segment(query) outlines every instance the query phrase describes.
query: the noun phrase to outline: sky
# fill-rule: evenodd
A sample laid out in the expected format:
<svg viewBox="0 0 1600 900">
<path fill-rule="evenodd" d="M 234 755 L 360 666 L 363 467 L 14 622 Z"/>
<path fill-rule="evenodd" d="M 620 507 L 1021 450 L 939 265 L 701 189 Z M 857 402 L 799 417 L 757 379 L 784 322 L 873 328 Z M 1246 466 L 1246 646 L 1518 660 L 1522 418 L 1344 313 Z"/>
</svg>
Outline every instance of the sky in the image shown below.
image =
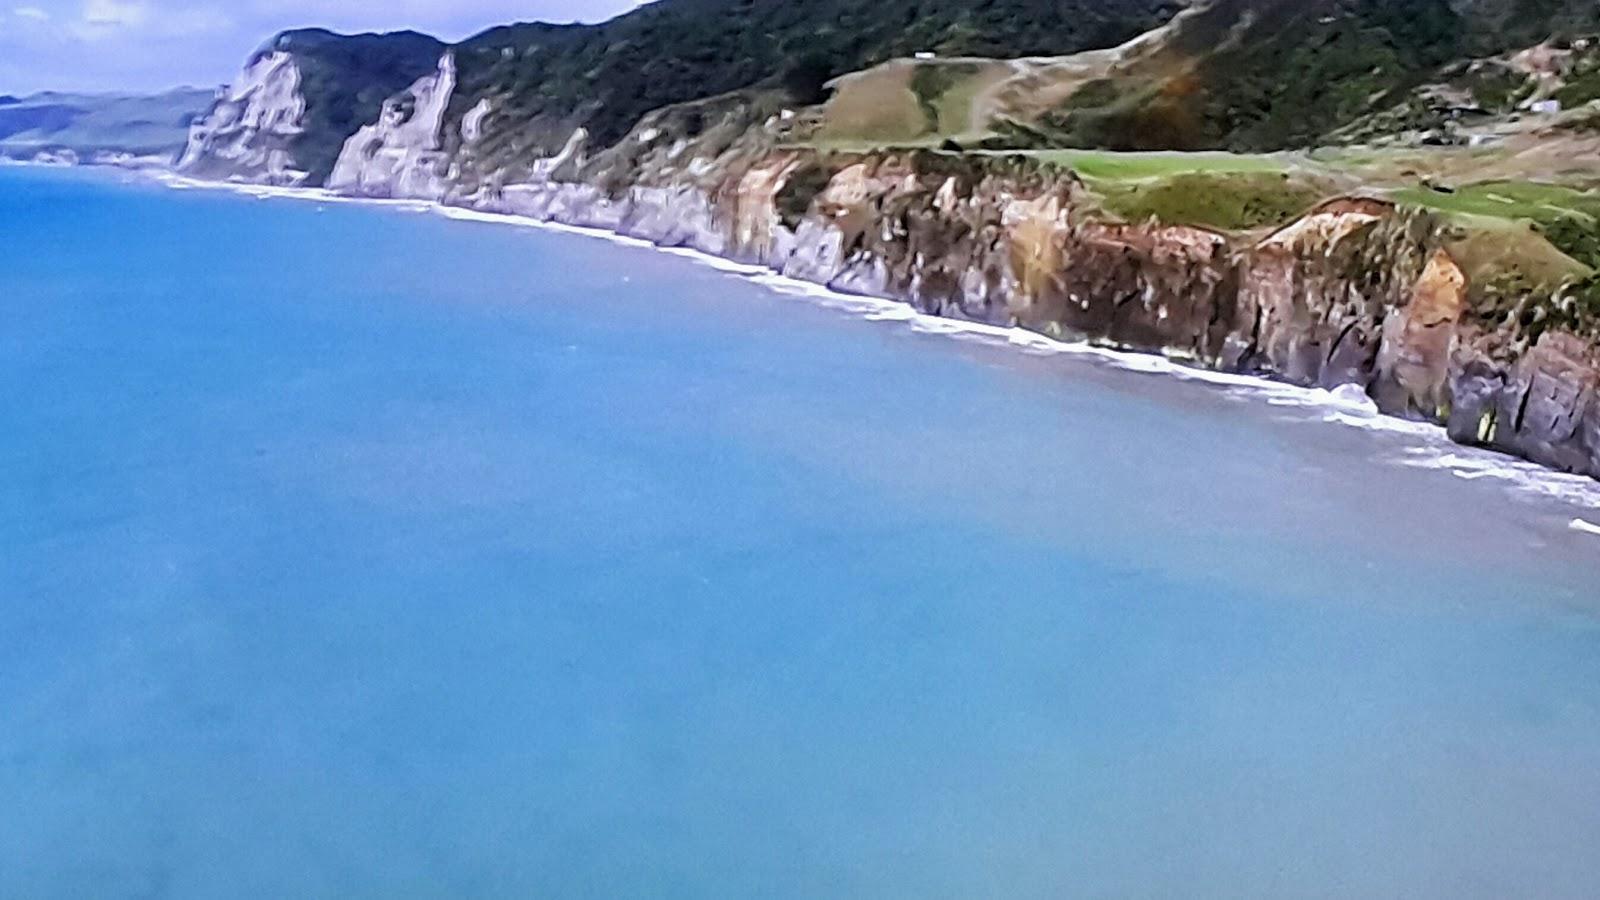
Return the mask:
<svg viewBox="0 0 1600 900">
<path fill-rule="evenodd" d="M 600 21 L 639 4 L 640 0 L 0 0 L 0 94 L 24 94 L 47 89 L 75 91 L 153 91 L 182 85 L 212 87 L 230 81 L 251 51 L 281 29 L 317 25 L 344 31 L 385 31 L 412 28 L 454 41 L 495 25 L 518 21 Z"/>
</svg>

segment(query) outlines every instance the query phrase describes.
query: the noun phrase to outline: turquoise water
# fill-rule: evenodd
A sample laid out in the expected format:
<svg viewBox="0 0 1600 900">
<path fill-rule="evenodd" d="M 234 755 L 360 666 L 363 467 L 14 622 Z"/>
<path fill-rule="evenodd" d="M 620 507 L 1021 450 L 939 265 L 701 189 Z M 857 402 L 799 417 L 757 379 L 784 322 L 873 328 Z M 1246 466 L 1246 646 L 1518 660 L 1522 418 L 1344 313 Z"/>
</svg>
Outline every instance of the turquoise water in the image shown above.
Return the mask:
<svg viewBox="0 0 1600 900">
<path fill-rule="evenodd" d="M 120 184 L 107 176 L 0 169 L 0 897 L 1592 897 L 1600 870 L 1600 545 L 1566 527 L 1583 510 L 1501 482 L 1406 466 L 1415 438 L 1328 424 L 1322 411 L 1070 356 L 1036 356 L 855 316 L 669 255 L 575 235 L 458 222 L 412 212 Z"/>
</svg>

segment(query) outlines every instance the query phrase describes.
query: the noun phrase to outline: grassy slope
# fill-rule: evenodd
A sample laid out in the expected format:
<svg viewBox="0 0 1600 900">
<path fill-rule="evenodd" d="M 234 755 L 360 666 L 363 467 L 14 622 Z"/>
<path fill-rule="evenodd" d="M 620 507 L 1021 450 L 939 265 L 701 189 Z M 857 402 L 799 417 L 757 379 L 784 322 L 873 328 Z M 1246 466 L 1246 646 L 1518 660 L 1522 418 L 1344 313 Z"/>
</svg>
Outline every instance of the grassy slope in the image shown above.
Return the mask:
<svg viewBox="0 0 1600 900">
<path fill-rule="evenodd" d="M 862 3 L 857 0 L 664 0 L 598 26 L 525 25 L 494 29 L 465 42 L 460 49 L 462 90 L 451 116 L 457 119 L 481 97 L 492 98 L 500 112 L 497 118 L 548 133 L 539 137 L 542 150 L 554 150 L 576 124 L 588 128 L 599 143 L 609 145 L 622 137 L 646 112 L 668 105 L 758 85 L 782 85 L 801 98 L 815 100 L 823 80 L 928 49 L 946 55 L 1000 56 L 1067 53 L 1121 42 L 1168 19 L 1180 8 L 1177 0 L 914 0 L 902 3 Z"/>
<path fill-rule="evenodd" d="M 1010 147 L 1060 146 L 1124 150 L 1278 150 L 1313 146 L 1373 118 L 1452 65 L 1489 54 L 1518 49 L 1551 36 L 1600 31 L 1600 3 L 1577 4 L 1558 0 L 1215 0 L 1181 17 L 1146 49 L 1109 63 L 1103 54 L 1087 53 L 1058 60 L 1056 67 L 1034 63 L 997 105 L 995 97 L 972 91 L 965 96 L 991 101 L 992 110 L 973 110 L 975 119 L 988 112 Z M 1600 97 L 1600 59 L 1576 74 L 1557 97 L 1569 106 Z M 1497 81 L 1508 102 L 1527 79 L 1502 66 L 1477 74 L 1484 97 L 1493 93 Z M 912 80 L 952 81 L 950 62 L 922 62 Z"/>
<path fill-rule="evenodd" d="M 1071 168 L 1088 179 L 1138 179 L 1180 175 L 1190 173 L 1272 173 L 1285 171 L 1288 164 L 1284 157 L 1268 154 L 1239 154 L 1223 152 L 1180 153 L 1176 152 L 1119 152 L 1084 150 L 1029 151 L 1030 156 Z"/>
<path fill-rule="evenodd" d="M 1449 193 L 1422 187 L 1407 188 L 1393 193 L 1398 201 L 1443 213 L 1469 231 L 1484 231 L 1500 235 L 1503 240 L 1524 243 L 1527 239 L 1516 233 L 1531 231 L 1572 259 L 1589 268 L 1600 268 L 1600 193 L 1576 190 L 1565 186 L 1532 182 L 1489 182 L 1466 186 Z"/>
<path fill-rule="evenodd" d="M 1600 194 L 1576 190 L 1566 186 L 1528 182 L 1492 182 L 1471 185 L 1449 192 L 1443 192 L 1422 187 L 1411 188 L 1397 192 L 1397 200 L 1448 213 L 1546 222 L 1569 219 L 1591 228 L 1600 228 Z"/>
</svg>

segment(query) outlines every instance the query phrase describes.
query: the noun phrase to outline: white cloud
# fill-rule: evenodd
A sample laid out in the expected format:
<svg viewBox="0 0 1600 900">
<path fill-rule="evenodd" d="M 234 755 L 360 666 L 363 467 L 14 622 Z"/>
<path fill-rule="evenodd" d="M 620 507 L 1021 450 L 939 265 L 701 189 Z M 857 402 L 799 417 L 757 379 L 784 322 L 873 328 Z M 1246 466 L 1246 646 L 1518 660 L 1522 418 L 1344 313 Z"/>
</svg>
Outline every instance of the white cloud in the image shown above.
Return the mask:
<svg viewBox="0 0 1600 900">
<path fill-rule="evenodd" d="M 167 8 L 154 8 L 145 0 L 86 0 L 80 15 L 68 28 L 72 36 L 85 41 L 103 42 L 115 36 L 124 36 L 130 39 L 160 38 L 165 39 L 195 37 L 226 32 L 236 27 L 232 18 L 215 7 L 184 5 Z"/>
<path fill-rule="evenodd" d="M 149 18 L 149 8 L 143 0 L 86 0 L 80 20 L 83 24 L 93 27 L 130 27 L 142 25 Z"/>
<path fill-rule="evenodd" d="M 177 10 L 169 14 L 162 14 L 160 18 L 152 24 L 152 29 L 163 37 L 175 38 L 196 36 L 226 32 L 235 28 L 235 22 L 229 15 L 213 7 L 207 6 Z"/>
<path fill-rule="evenodd" d="M 50 20 L 50 14 L 41 8 L 34 6 L 24 6 L 13 9 L 13 14 L 18 18 L 41 22 Z"/>
<path fill-rule="evenodd" d="M 117 33 L 142 26 L 148 20 L 149 10 L 143 0 L 86 0 L 78 17 L 69 26 L 70 35 L 85 41 L 101 41 Z"/>
</svg>

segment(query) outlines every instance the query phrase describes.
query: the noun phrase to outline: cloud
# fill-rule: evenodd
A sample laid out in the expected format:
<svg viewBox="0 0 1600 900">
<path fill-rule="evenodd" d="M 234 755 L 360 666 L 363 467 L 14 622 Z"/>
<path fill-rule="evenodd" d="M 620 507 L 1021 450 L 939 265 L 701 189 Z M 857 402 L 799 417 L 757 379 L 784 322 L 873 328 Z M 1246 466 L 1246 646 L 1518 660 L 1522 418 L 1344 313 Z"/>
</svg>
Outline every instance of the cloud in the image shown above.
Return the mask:
<svg viewBox="0 0 1600 900">
<path fill-rule="evenodd" d="M 124 29 L 138 28 L 149 20 L 149 9 L 142 0 L 87 0 L 77 18 L 69 27 L 72 35 L 82 40 L 97 41 Z"/>
<path fill-rule="evenodd" d="M 145 0 L 87 0 L 79 18 L 70 30 L 78 38 L 90 41 L 99 41 L 120 33 L 147 39 L 163 39 L 195 37 L 226 32 L 234 28 L 233 20 L 219 9 L 209 6 L 184 6 L 153 11 Z"/>
<path fill-rule="evenodd" d="M 121 27 L 132 27 L 141 25 L 148 20 L 149 12 L 147 5 L 143 0 L 86 0 L 81 17 L 81 22 L 88 26 Z"/>
<path fill-rule="evenodd" d="M 51 17 L 47 11 L 35 6 L 22 6 L 14 9 L 12 14 L 19 18 L 39 22 L 49 21 Z"/>
</svg>

